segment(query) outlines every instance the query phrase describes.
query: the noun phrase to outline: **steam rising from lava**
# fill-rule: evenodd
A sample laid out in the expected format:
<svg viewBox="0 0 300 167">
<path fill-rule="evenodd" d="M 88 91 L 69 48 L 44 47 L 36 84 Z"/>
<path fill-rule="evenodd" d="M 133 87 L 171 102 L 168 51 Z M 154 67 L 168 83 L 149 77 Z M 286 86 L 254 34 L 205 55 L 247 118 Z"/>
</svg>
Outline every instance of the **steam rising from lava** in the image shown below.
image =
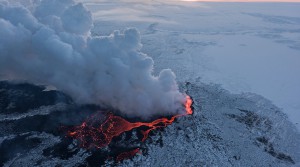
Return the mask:
<svg viewBox="0 0 300 167">
<path fill-rule="evenodd" d="M 111 106 L 119 110 L 128 116 L 147 118 L 155 114 L 177 114 L 180 110 L 186 98 L 179 92 L 174 73 L 170 69 L 162 70 L 158 76 L 152 76 L 153 64 L 153 59 L 140 51 L 142 45 L 140 41 L 140 36 L 138 31 L 134 28 L 126 29 L 123 32 L 115 31 L 109 36 L 92 36 L 91 31 L 93 24 L 92 14 L 80 3 L 76 3 L 72 0 L 48 0 L 34 1 L 34 4 L 27 4 L 28 7 L 6 1 L 0 0 L 0 75 L 2 79 L 11 79 L 26 80 L 33 83 L 52 85 L 70 95 L 79 103 L 88 103 L 103 104 Z"/>
<path fill-rule="evenodd" d="M 143 137 L 142 141 L 145 141 L 148 137 L 149 133 L 153 130 L 171 125 L 175 120 L 176 118 L 187 115 L 191 115 L 193 112 L 191 107 L 193 102 L 189 96 L 186 96 L 185 109 L 186 113 L 173 116 L 170 119 L 166 118 L 160 118 L 148 123 L 149 122 L 136 122 L 132 123 L 119 116 L 116 116 L 112 114 L 109 114 L 106 120 L 102 124 L 98 125 L 98 118 L 97 114 L 92 116 L 84 122 L 79 126 L 75 126 L 68 131 L 67 136 L 74 138 L 80 141 L 82 147 L 88 148 L 92 148 L 94 147 L 98 148 L 102 148 L 110 144 L 113 138 L 118 136 L 127 131 L 144 126 L 148 130 L 142 131 Z"/>
</svg>

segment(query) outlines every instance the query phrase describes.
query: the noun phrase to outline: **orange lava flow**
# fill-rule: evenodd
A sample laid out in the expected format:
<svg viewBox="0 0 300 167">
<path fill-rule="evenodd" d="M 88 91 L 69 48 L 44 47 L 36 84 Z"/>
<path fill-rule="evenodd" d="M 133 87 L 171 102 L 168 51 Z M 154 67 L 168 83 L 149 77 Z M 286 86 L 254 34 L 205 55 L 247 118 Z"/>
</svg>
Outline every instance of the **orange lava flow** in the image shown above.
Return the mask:
<svg viewBox="0 0 300 167">
<path fill-rule="evenodd" d="M 165 118 L 160 118 L 148 123 L 144 122 L 138 122 L 132 123 L 126 120 L 119 116 L 116 116 L 112 114 L 109 114 L 106 120 L 99 126 L 94 126 L 95 121 L 93 117 L 87 121 L 83 122 L 80 126 L 76 126 L 72 128 L 72 129 L 68 131 L 67 136 L 74 138 L 80 141 L 81 145 L 86 148 L 90 148 L 94 147 L 98 148 L 102 148 L 106 146 L 111 142 L 113 138 L 118 136 L 123 133 L 132 129 L 144 126 L 149 129 L 142 131 L 143 137 L 142 141 L 145 141 L 151 131 L 158 128 L 165 127 L 173 123 L 176 118 L 187 115 L 191 115 L 193 112 L 191 107 L 193 102 L 189 96 L 186 96 L 186 100 L 185 105 L 186 113 L 184 114 L 176 115 L 170 118 L 171 119 Z"/>
<path fill-rule="evenodd" d="M 185 105 L 186 113 L 189 115 L 193 114 L 192 108 L 191 107 L 193 102 L 190 96 L 187 95 L 186 97 L 186 101 Z"/>
</svg>

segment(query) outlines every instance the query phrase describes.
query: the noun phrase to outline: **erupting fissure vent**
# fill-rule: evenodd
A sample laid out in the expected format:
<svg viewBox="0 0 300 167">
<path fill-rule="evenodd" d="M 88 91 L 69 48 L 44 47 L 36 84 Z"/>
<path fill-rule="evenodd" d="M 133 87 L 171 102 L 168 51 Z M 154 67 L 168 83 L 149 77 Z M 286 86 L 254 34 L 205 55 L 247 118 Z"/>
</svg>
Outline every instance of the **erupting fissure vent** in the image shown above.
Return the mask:
<svg viewBox="0 0 300 167">
<path fill-rule="evenodd" d="M 132 123 L 119 116 L 113 115 L 111 112 L 107 117 L 107 118 L 103 123 L 98 126 L 95 126 L 95 121 L 94 117 L 89 118 L 88 120 L 84 122 L 80 125 L 72 128 L 68 132 L 67 136 L 77 139 L 81 143 L 81 147 L 90 148 L 96 147 L 97 148 L 102 148 L 110 144 L 113 138 L 118 136 L 127 131 L 143 126 L 149 129 L 142 131 L 143 137 L 142 141 L 145 141 L 151 131 L 158 128 L 165 127 L 173 123 L 176 118 L 187 115 L 191 115 L 193 112 L 191 107 L 192 103 L 192 99 L 188 96 L 186 96 L 186 100 L 185 105 L 186 113 L 173 116 L 170 118 L 160 118 L 155 120 L 151 122 L 136 122 Z"/>
</svg>

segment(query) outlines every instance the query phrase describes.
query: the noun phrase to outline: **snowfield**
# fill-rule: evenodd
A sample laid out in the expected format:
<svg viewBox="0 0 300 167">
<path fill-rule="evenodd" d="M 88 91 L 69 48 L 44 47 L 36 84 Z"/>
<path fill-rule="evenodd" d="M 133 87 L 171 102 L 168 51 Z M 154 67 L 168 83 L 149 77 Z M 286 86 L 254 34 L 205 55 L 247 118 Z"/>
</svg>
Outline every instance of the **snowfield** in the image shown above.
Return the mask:
<svg viewBox="0 0 300 167">
<path fill-rule="evenodd" d="M 124 29 L 124 27 L 137 27 L 141 32 L 143 47 L 143 51 L 153 58 L 155 62 L 155 73 L 165 68 L 170 68 L 176 73 L 178 81 L 194 81 L 200 78 L 201 82 L 220 84 L 226 89 L 234 93 L 250 92 L 264 96 L 284 111 L 295 125 L 300 128 L 300 12 L 300 3 L 216 3 L 152 1 L 143 2 L 127 1 L 104 1 L 98 2 L 89 1 L 85 4 L 93 13 L 95 21 L 94 34 L 108 34 L 117 29 Z"/>
</svg>

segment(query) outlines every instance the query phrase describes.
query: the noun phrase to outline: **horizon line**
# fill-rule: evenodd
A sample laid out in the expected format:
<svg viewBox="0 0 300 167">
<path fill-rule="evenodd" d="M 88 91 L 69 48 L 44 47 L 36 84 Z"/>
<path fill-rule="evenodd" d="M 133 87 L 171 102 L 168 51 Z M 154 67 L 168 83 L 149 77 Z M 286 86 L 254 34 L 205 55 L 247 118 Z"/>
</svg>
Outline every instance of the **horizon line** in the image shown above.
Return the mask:
<svg viewBox="0 0 300 167">
<path fill-rule="evenodd" d="M 273 2 L 280 3 L 300 3 L 300 0 L 181 0 L 179 1 L 188 2 L 241 2 L 245 3 L 243 2 L 248 3 L 254 2 L 263 3 Z"/>
</svg>

